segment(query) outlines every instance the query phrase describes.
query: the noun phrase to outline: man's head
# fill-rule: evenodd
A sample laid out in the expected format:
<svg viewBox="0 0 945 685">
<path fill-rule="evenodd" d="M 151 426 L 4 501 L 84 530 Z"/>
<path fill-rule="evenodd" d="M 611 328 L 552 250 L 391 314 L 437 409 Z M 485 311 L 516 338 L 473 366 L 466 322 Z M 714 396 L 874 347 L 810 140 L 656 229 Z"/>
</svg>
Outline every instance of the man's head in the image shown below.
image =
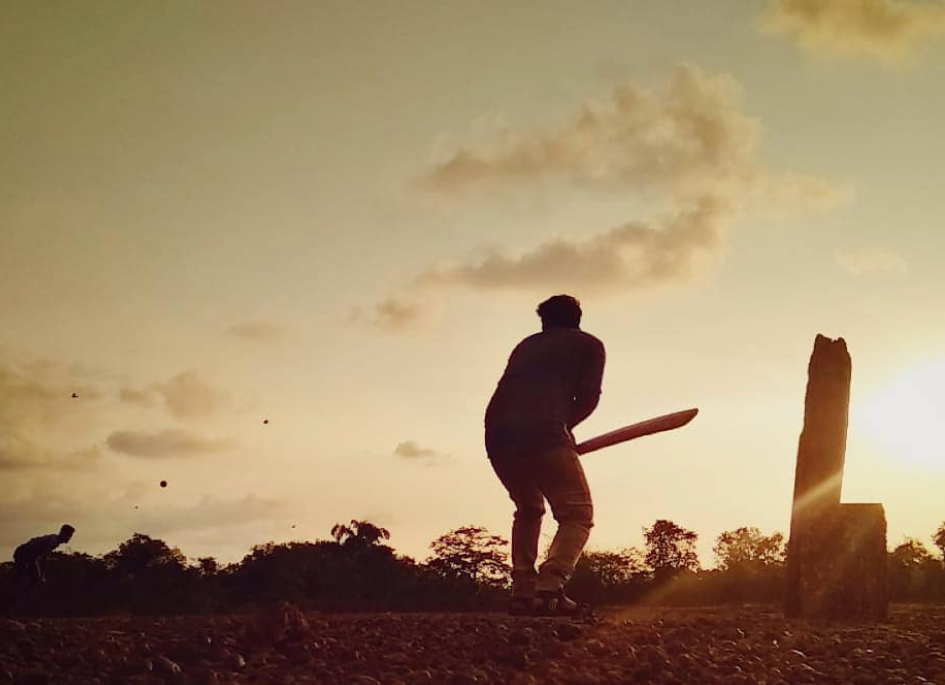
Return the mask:
<svg viewBox="0 0 945 685">
<path fill-rule="evenodd" d="M 542 329 L 546 330 L 550 328 L 579 328 L 582 314 L 580 303 L 577 299 L 571 296 L 562 294 L 551 297 L 538 305 L 537 312 L 542 321 Z"/>
<path fill-rule="evenodd" d="M 58 535 L 61 543 L 66 543 L 70 541 L 75 531 L 74 527 L 68 524 L 64 524 L 61 528 Z"/>
</svg>

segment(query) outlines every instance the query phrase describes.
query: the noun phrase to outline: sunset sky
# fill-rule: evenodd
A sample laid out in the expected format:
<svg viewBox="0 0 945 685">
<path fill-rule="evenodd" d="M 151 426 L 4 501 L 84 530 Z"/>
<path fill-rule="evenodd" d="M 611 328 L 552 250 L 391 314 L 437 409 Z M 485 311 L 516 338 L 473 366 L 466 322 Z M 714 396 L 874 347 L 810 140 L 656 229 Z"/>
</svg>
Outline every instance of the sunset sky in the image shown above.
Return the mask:
<svg viewBox="0 0 945 685">
<path fill-rule="evenodd" d="M 600 407 L 576 432 L 581 439 L 666 412 L 698 406 L 701 414 L 685 428 L 594 453 L 584 461 L 597 512 L 590 548 L 642 546 L 642 527 L 664 517 L 697 532 L 704 566 L 719 532 L 746 525 L 787 533 L 808 360 L 816 333 L 846 338 L 854 364 L 844 501 L 885 503 L 891 548 L 910 535 L 925 541 L 945 518 L 945 229 L 945 3 L 932 0 L 659 0 L 572 2 L 22 2 L 0 6 L 0 560 L 24 540 L 69 522 L 78 529 L 70 549 L 98 555 L 139 531 L 164 539 L 188 555 L 238 560 L 256 543 L 327 538 L 333 523 L 363 518 L 391 529 L 393 547 L 422 561 L 433 538 L 463 524 L 479 524 L 507 537 L 513 509 L 485 459 L 482 413 L 514 344 L 537 329 L 536 303 L 562 291 L 583 301 L 584 329 L 602 339 L 609 353 Z"/>
</svg>

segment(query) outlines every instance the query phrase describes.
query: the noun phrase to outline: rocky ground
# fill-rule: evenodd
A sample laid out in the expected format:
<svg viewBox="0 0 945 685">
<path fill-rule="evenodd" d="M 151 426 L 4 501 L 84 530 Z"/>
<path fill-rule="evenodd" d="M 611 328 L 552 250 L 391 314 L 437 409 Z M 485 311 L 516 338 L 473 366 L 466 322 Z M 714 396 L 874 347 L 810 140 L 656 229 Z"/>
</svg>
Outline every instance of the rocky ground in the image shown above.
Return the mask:
<svg viewBox="0 0 945 685">
<path fill-rule="evenodd" d="M 0 620 L 0 683 L 203 684 L 229 683 L 354 685 L 467 684 L 482 683 L 607 685 L 626 683 L 761 685 L 802 685 L 810 683 L 881 685 L 945 683 L 945 607 L 895 607 L 888 622 L 876 624 L 788 622 L 770 608 L 660 610 L 634 609 L 607 611 L 595 622 L 579 623 L 545 618 L 512 618 L 499 614 L 442 614 L 306 615 L 289 605 L 251 616 Z"/>
</svg>

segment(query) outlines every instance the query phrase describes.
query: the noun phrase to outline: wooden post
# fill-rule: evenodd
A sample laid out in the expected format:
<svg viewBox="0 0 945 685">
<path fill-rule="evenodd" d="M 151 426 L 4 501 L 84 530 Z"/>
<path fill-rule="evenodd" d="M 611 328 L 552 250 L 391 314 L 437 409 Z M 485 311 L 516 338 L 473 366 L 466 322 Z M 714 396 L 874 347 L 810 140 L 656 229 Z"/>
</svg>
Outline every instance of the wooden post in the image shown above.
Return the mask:
<svg viewBox="0 0 945 685">
<path fill-rule="evenodd" d="M 840 504 L 847 431 L 851 374 L 851 361 L 844 339 L 832 340 L 818 334 L 809 363 L 803 428 L 798 447 L 790 532 L 787 553 L 787 585 L 785 595 L 785 613 L 789 616 L 818 616 L 883 618 L 886 614 L 886 524 L 882 504 Z"/>
</svg>

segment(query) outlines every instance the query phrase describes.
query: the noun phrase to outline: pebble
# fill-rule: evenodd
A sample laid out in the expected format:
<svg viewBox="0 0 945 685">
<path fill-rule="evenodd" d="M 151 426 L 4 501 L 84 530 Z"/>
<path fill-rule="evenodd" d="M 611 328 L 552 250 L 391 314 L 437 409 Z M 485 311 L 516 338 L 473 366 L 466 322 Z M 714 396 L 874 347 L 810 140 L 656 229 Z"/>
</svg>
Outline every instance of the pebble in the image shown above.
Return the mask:
<svg viewBox="0 0 945 685">
<path fill-rule="evenodd" d="M 774 609 L 751 613 L 726 609 L 666 610 L 660 618 L 625 620 L 617 608 L 595 624 L 527 617 L 511 619 L 501 614 L 426 614 L 320 615 L 282 606 L 271 617 L 280 634 L 249 641 L 245 628 L 258 625 L 259 617 L 232 615 L 147 619 L 106 617 L 95 619 L 45 619 L 41 622 L 0 620 L 0 685 L 40 685 L 66 683 L 109 685 L 153 685 L 176 682 L 186 685 L 584 685 L 655 683 L 664 685 L 945 685 L 945 607 L 895 607 L 889 623 L 789 624 Z M 648 609 L 639 613 L 650 617 L 662 610 Z"/>
<path fill-rule="evenodd" d="M 579 625 L 568 623 L 564 623 L 556 628 L 555 633 L 560 640 L 567 641 L 574 640 L 581 636 L 583 631 Z"/>
<path fill-rule="evenodd" d="M 354 676 L 350 681 L 351 685 L 381 685 L 381 681 L 373 677 L 365 675 Z"/>
<path fill-rule="evenodd" d="M 153 660 L 153 666 L 155 671 L 168 675 L 178 675 L 182 673 L 182 669 L 180 665 L 165 656 L 159 656 Z"/>
<path fill-rule="evenodd" d="M 508 636 L 508 643 L 514 645 L 528 645 L 532 642 L 534 635 L 534 631 L 530 628 L 523 628 L 525 629 L 511 631 Z"/>
</svg>

